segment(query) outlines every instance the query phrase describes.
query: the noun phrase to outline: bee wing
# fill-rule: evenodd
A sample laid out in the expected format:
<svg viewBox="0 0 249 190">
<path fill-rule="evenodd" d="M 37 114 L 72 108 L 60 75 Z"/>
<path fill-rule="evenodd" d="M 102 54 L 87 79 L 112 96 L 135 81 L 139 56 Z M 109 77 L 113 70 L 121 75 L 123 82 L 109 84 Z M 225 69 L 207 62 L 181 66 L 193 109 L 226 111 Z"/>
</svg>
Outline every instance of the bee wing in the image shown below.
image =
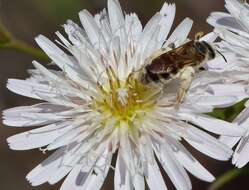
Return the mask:
<svg viewBox="0 0 249 190">
<path fill-rule="evenodd" d="M 166 65 L 168 65 L 166 70 L 170 70 L 170 68 L 175 67 L 180 68 L 180 69 L 185 66 L 191 66 L 193 65 L 201 62 L 204 56 L 199 54 L 194 46 L 194 41 L 191 41 L 177 48 L 172 50 L 167 53 L 168 55 L 165 54 L 165 58 L 166 56 L 169 61 L 168 63 L 165 62 Z"/>
<path fill-rule="evenodd" d="M 176 74 L 179 70 L 185 66 L 192 65 L 197 63 L 201 61 L 202 56 L 201 58 L 200 56 L 194 47 L 194 41 L 189 41 L 189 42 L 172 50 L 160 55 L 160 56 L 154 59 L 151 63 L 152 64 L 147 65 L 147 69 L 152 73 L 157 74 Z"/>
</svg>

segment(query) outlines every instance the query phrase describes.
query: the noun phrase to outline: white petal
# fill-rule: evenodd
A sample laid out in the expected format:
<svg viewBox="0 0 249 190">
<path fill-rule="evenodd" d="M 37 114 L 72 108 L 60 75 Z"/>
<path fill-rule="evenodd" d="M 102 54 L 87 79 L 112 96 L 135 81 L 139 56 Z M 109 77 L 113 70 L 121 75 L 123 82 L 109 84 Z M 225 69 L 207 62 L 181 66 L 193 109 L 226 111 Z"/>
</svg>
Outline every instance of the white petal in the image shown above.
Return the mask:
<svg viewBox="0 0 249 190">
<path fill-rule="evenodd" d="M 249 109 L 246 108 L 234 119 L 233 123 L 239 124 L 238 125 L 239 128 L 244 128 L 246 130 L 248 129 L 249 115 Z M 225 144 L 231 148 L 232 148 L 238 143 L 241 138 L 241 137 L 234 137 L 222 136 L 219 138 L 220 142 L 221 142 Z M 242 137 L 242 139 L 246 138 L 244 137 Z M 241 146 L 240 144 L 240 150 L 241 148 L 242 150 Z M 237 146 L 237 150 L 239 147 L 239 146 Z"/>
<path fill-rule="evenodd" d="M 39 84 L 30 84 L 30 82 L 22 80 L 14 79 L 8 79 L 7 88 L 11 91 L 18 94 L 28 97 L 34 98 L 37 99 L 41 99 L 33 89 L 38 87 L 40 91 L 49 92 L 47 85 L 46 86 Z"/>
<path fill-rule="evenodd" d="M 233 152 L 230 148 L 225 145 L 221 143 L 215 138 L 205 132 L 194 127 L 190 127 L 189 126 L 188 131 L 189 138 L 185 138 L 185 140 L 195 148 L 204 154 L 218 160 L 228 160 L 231 156 Z"/>
<path fill-rule="evenodd" d="M 247 134 L 242 138 L 241 138 L 240 142 L 237 147 L 234 153 L 233 159 L 232 162 L 234 164 L 239 168 L 241 168 L 245 166 L 249 161 L 249 132 L 247 132 Z"/>
<path fill-rule="evenodd" d="M 143 52 L 142 53 L 142 58 L 146 58 L 150 56 L 154 51 L 161 47 L 167 37 L 168 34 L 171 28 L 175 15 L 175 5 L 173 4 L 169 4 L 165 3 L 162 8 L 161 11 L 153 16 L 146 25 L 144 29 L 138 44 L 143 47 L 137 47 L 139 51 Z"/>
<path fill-rule="evenodd" d="M 71 143 L 75 141 L 77 139 L 75 139 L 81 132 L 85 130 L 84 127 L 77 127 L 75 126 L 71 128 L 74 128 L 70 130 L 65 133 L 57 138 L 49 145 L 48 146 L 47 148 L 50 152 L 50 150 L 53 150 Z"/>
<path fill-rule="evenodd" d="M 64 164 L 64 160 L 70 160 L 76 156 L 71 153 L 78 147 L 74 146 L 70 146 L 68 150 L 65 147 L 58 150 L 40 164 L 29 173 L 26 178 L 27 178 L 28 181 L 34 186 L 40 185 L 48 181 L 49 181 L 49 179 L 54 177 L 53 174 L 55 174 L 59 169 L 61 167 L 66 166 L 62 164 Z M 68 169 L 69 170 L 64 170 L 63 175 L 60 177 L 62 178 L 70 171 L 72 167 L 70 167 L 71 162 L 69 162 Z"/>
<path fill-rule="evenodd" d="M 175 16 L 176 9 L 175 4 L 170 4 L 164 3 L 164 4 L 160 11 L 160 15 L 162 15 L 161 20 L 159 24 L 160 25 L 160 29 L 157 41 L 158 41 L 159 46 L 158 48 L 162 47 L 161 46 L 167 38 L 168 35 L 171 29 Z"/>
<path fill-rule="evenodd" d="M 239 18 L 241 10 L 242 8 L 243 10 L 244 3 L 240 2 L 241 1 L 229 0 L 225 0 L 226 4 L 225 5 L 226 9 L 236 18 Z"/>
<path fill-rule="evenodd" d="M 66 119 L 71 118 L 71 116 L 68 108 L 63 106 L 54 104 L 46 103 L 42 103 L 31 106 L 24 106 L 8 109 L 3 112 L 4 123 L 5 123 L 10 126 L 25 127 L 43 125 L 47 124 L 52 123 Z"/>
<path fill-rule="evenodd" d="M 244 127 L 242 128 L 248 129 L 249 119 L 249 109 L 247 105 L 246 105 L 248 102 L 244 105 L 246 106 L 240 114 L 234 119 L 233 123 L 235 123 L 239 125 L 239 127 Z"/>
<path fill-rule="evenodd" d="M 110 42 L 113 36 L 112 37 L 112 32 L 109 20 L 109 18 L 107 10 L 104 8 L 102 11 L 94 15 L 94 19 L 98 26 L 102 32 L 104 38 L 106 42 Z"/>
<path fill-rule="evenodd" d="M 138 17 L 134 12 L 133 14 L 127 15 L 125 15 L 125 20 L 126 32 L 129 37 L 129 34 L 133 42 L 137 42 L 137 41 L 142 33 L 142 25 Z"/>
<path fill-rule="evenodd" d="M 61 70 L 68 74 L 68 78 L 69 77 L 76 82 L 80 84 L 83 83 L 84 85 L 85 81 L 93 82 L 92 75 L 87 75 L 87 72 L 84 72 L 84 70 L 82 70 L 76 62 L 75 58 L 68 55 L 59 48 L 52 42 L 47 38 L 45 36 L 39 35 L 39 36 L 35 38 L 35 39 L 38 44 L 51 59 L 58 65 Z"/>
<path fill-rule="evenodd" d="M 237 64 L 238 60 L 238 59 L 235 54 L 230 51 L 230 52 L 223 53 L 223 56 L 226 58 L 227 62 L 226 62 L 222 56 L 217 55 L 215 59 L 208 61 L 205 67 L 209 68 L 210 71 L 214 70 L 216 72 L 222 72 L 226 71 L 230 69 L 230 70 L 234 70 L 235 68 L 235 64 Z"/>
<path fill-rule="evenodd" d="M 209 18 L 208 16 L 207 22 L 215 27 L 224 27 L 226 29 L 239 34 L 240 35 L 244 36 L 248 38 L 249 38 L 249 35 L 244 29 L 241 25 L 234 17 L 229 14 L 220 12 L 213 12 L 210 16 Z"/>
<path fill-rule="evenodd" d="M 129 172 L 126 167 L 126 165 L 123 159 L 119 153 L 118 154 L 115 170 L 114 181 L 114 189 L 117 190 L 132 190 L 133 188 L 131 180 L 131 177 Z"/>
<path fill-rule="evenodd" d="M 237 98 L 234 96 L 194 96 L 192 97 L 186 97 L 189 102 L 193 102 L 191 103 L 196 105 L 194 106 L 209 106 L 211 105 L 217 107 L 227 107 L 232 105 L 237 102 L 238 102 L 238 98 Z"/>
<path fill-rule="evenodd" d="M 69 174 L 66 178 L 61 187 L 60 190 L 69 190 L 73 189 L 76 190 L 80 190 L 82 189 L 82 185 L 80 184 L 84 183 L 85 176 L 87 175 L 87 172 L 81 171 L 82 165 L 80 164 L 78 165 L 76 165 Z"/>
<path fill-rule="evenodd" d="M 244 86 L 239 84 L 210 84 L 209 86 L 208 84 L 209 90 L 216 96 L 214 97 L 219 96 L 235 96 L 242 97 L 246 96 L 246 94 Z"/>
<path fill-rule="evenodd" d="M 174 155 L 172 151 L 166 142 L 161 148 L 159 153 L 156 149 L 156 154 L 162 166 L 174 185 L 178 190 L 188 190 L 192 189 L 192 186 L 189 178 L 188 175 L 184 169 L 177 160 Z"/>
<path fill-rule="evenodd" d="M 249 47 L 249 39 L 238 35 L 236 34 L 221 28 L 218 28 L 213 31 L 217 33 L 218 33 L 221 38 L 230 43 L 236 46 L 238 46 L 243 47 L 248 49 Z"/>
<path fill-rule="evenodd" d="M 156 163 L 152 165 L 149 162 L 146 166 L 148 167 L 147 171 L 145 175 L 146 179 L 146 181 L 150 189 L 151 190 L 167 190 L 167 188 L 165 184 L 164 180 L 162 176 L 159 168 L 157 164 L 158 163 Z"/>
<path fill-rule="evenodd" d="M 203 36 L 200 40 L 201 41 L 205 41 L 211 43 L 213 43 L 218 37 L 218 35 L 216 33 L 212 32 L 209 33 Z"/>
<path fill-rule="evenodd" d="M 72 64 L 71 60 L 70 60 L 68 55 L 64 52 L 51 41 L 49 39 L 42 35 L 40 35 L 35 38 L 35 39 L 38 44 L 51 59 L 63 70 L 64 66 L 63 62 L 64 63 L 66 63 L 65 66 L 69 65 L 73 65 Z"/>
<path fill-rule="evenodd" d="M 87 35 L 84 30 L 77 25 L 77 24 L 70 20 L 68 20 L 66 24 L 63 25 L 64 28 L 66 33 L 68 34 L 68 37 L 73 44 L 77 46 L 79 46 L 83 44 L 88 43 L 87 40 L 86 35 Z"/>
<path fill-rule="evenodd" d="M 186 120 L 195 124 L 208 131 L 218 134 L 230 136 L 241 136 L 244 134 L 244 130 L 241 128 L 235 127 L 238 125 L 231 123 L 227 122 L 222 120 L 213 118 L 205 115 L 195 115 L 191 114 L 181 113 L 182 119 Z"/>
<path fill-rule="evenodd" d="M 188 36 L 193 24 L 193 20 L 192 20 L 189 18 L 185 18 L 176 28 L 173 32 L 169 38 L 166 42 L 164 46 L 167 47 L 169 44 L 174 43 L 176 46 L 177 48 L 180 44 L 181 46 L 185 41 L 186 43 L 187 37 Z"/>
<path fill-rule="evenodd" d="M 76 155 L 74 155 L 80 157 L 80 162 L 76 162 L 78 163 L 74 165 L 72 170 L 66 178 L 62 185 L 61 189 L 59 190 L 70 190 L 72 189 L 77 190 L 86 189 L 88 184 L 90 188 L 94 184 L 92 183 L 96 183 L 96 187 L 101 186 L 104 180 L 109 168 L 109 166 L 111 159 L 111 155 L 108 155 L 108 156 L 104 153 L 106 148 L 106 142 L 102 142 L 96 149 L 92 150 L 92 152 L 90 151 L 88 155 L 84 155 L 84 145 L 86 144 L 79 144 L 80 148 L 75 152 L 74 152 L 70 154 L 76 153 Z M 94 174 L 94 169 L 95 165 L 97 169 L 99 165 L 101 167 L 105 170 L 102 176 L 100 174 L 96 169 L 97 175 Z M 103 163 L 103 161 L 107 161 L 101 166 L 98 164 Z M 100 157 L 103 156 L 103 158 Z"/>
<path fill-rule="evenodd" d="M 139 173 L 138 173 L 134 176 L 133 180 L 135 181 L 133 181 L 134 187 L 135 190 L 144 190 L 145 188 L 145 183 L 143 174 Z"/>
<path fill-rule="evenodd" d="M 172 147 L 171 147 L 177 159 L 180 163 L 182 165 L 192 174 L 196 177 L 203 180 L 208 182 L 212 182 L 215 179 L 213 175 L 204 168 L 191 154 L 181 143 L 177 141 L 172 138 L 167 138 L 168 142 Z"/>
<path fill-rule="evenodd" d="M 45 146 L 51 143 L 52 142 L 61 135 L 67 132 L 73 126 L 71 126 L 67 123 L 63 123 L 59 123 L 51 124 L 47 126 L 25 132 L 12 136 L 7 139 L 7 141 L 11 149 L 16 150 L 25 150 L 37 148 Z"/>
<path fill-rule="evenodd" d="M 138 44 L 138 46 L 136 50 L 137 51 L 141 52 L 142 59 L 144 59 L 148 57 L 156 50 L 154 46 L 158 46 L 158 42 L 156 40 L 158 33 L 155 33 L 156 31 L 159 32 L 160 26 L 159 28 L 158 24 L 163 16 L 158 13 L 157 13 L 148 21 L 143 30 L 142 34 L 139 39 Z M 143 64 L 143 63 L 144 62 L 140 63 Z"/>
<path fill-rule="evenodd" d="M 68 174 L 75 166 L 76 165 L 82 161 L 82 157 L 85 156 L 80 154 L 81 150 L 81 147 L 79 146 L 77 147 L 76 145 L 75 149 L 70 150 L 72 151 L 67 150 L 69 148 L 68 145 L 64 151 L 65 155 L 64 154 L 60 160 L 60 164 L 57 167 L 54 173 L 51 174 L 48 180 L 49 185 L 50 184 L 54 184 L 58 182 Z M 68 153 L 66 152 L 68 151 Z"/>
<path fill-rule="evenodd" d="M 233 137 L 225 136 L 221 136 L 219 139 L 219 141 L 226 145 L 230 148 L 232 148 L 237 144 L 241 137 Z"/>
<path fill-rule="evenodd" d="M 101 185 L 102 186 L 107 175 L 111 164 L 112 154 L 108 154 L 108 151 L 107 151 L 102 155 L 100 155 L 100 156 L 96 163 L 94 167 L 94 172 L 96 173 L 91 173 L 87 178 L 84 184 L 81 188 L 81 189 L 88 190 L 97 190 L 101 189 Z"/>
<path fill-rule="evenodd" d="M 94 46 L 92 47 L 98 48 L 100 51 L 105 53 L 107 49 L 106 42 L 100 29 L 96 23 L 93 16 L 86 10 L 84 10 L 79 13 L 80 20 L 92 45 Z"/>
<path fill-rule="evenodd" d="M 33 64 L 41 73 L 47 77 L 49 78 L 47 80 L 51 79 L 52 80 L 60 82 L 63 82 L 63 80 L 58 76 L 54 73 L 53 73 L 46 68 L 42 65 L 36 61 L 31 62 L 33 63 Z"/>
<path fill-rule="evenodd" d="M 249 14 L 249 12 L 248 8 L 244 7 L 242 8 L 240 8 L 240 13 L 239 18 L 241 19 L 241 23 L 242 22 L 244 27 L 248 29 L 249 27 L 249 23 L 247 19 L 245 18 L 248 18 Z"/>
<path fill-rule="evenodd" d="M 6 110 L 4 110 L 3 115 L 3 122 L 5 125 L 19 127 L 26 127 L 43 125 L 56 122 L 61 120 L 67 117 L 55 115 L 59 113 L 60 112 L 56 112 L 57 105 L 52 106 L 51 107 L 52 103 L 49 108 L 49 104 L 37 104 L 38 105 L 30 106 L 25 106 L 13 108 Z M 51 108 L 52 112 L 46 111 L 44 112 L 42 106 L 45 105 L 44 110 L 46 110 L 46 105 L 47 105 L 47 109 Z"/>
<path fill-rule="evenodd" d="M 71 93 L 74 91 L 68 92 L 68 89 L 58 89 L 45 83 L 39 83 L 27 80 L 9 79 L 7 84 L 7 88 L 12 91 L 16 93 L 24 96 L 33 98 L 38 99 L 42 99 L 52 103 L 61 105 L 65 106 L 74 107 L 75 105 L 72 101 L 67 99 L 66 97 Z"/>
<path fill-rule="evenodd" d="M 124 35 L 125 27 L 125 22 L 121 7 L 118 1 L 116 0 L 108 0 L 108 11 L 110 23 L 112 31 L 115 36 L 117 35 L 117 36 L 121 37 L 121 42 L 124 42 L 124 36 L 121 35 Z"/>
</svg>

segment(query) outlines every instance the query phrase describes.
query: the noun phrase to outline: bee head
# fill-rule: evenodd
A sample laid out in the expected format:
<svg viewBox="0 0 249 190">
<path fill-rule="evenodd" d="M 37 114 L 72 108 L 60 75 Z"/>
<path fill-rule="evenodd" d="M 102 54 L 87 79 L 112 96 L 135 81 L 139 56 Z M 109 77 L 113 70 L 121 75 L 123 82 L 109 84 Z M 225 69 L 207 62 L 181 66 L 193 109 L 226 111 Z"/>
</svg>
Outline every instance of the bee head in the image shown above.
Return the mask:
<svg viewBox="0 0 249 190">
<path fill-rule="evenodd" d="M 201 41 L 196 41 L 195 43 L 195 47 L 198 53 L 199 53 L 204 56 L 206 56 L 208 60 L 211 60 L 215 58 L 216 56 L 215 51 L 212 46 L 207 43 L 208 42 L 203 41 L 199 42 Z"/>
</svg>

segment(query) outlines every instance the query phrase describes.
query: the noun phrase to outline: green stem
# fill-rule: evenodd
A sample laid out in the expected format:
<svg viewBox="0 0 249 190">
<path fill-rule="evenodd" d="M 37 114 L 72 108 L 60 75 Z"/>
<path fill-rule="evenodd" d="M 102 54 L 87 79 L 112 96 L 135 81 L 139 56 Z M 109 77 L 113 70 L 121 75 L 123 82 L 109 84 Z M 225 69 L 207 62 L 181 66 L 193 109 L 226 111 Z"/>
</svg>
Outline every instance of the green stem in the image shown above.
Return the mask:
<svg viewBox="0 0 249 190">
<path fill-rule="evenodd" d="M 1 44 L 8 43 L 10 42 L 12 37 L 10 33 L 8 32 L 0 20 L 0 42 Z"/>
<path fill-rule="evenodd" d="M 211 185 L 208 189 L 209 190 L 217 190 L 222 187 L 226 184 L 232 180 L 233 180 L 239 176 L 245 174 L 249 173 L 248 172 L 248 166 L 247 168 L 239 169 L 236 168 L 229 171 L 217 178 L 217 180 L 212 184 Z"/>
<path fill-rule="evenodd" d="M 33 57 L 34 58 L 46 61 L 49 61 L 49 59 L 47 55 L 42 51 L 36 48 L 32 47 L 29 45 L 23 42 L 15 40 L 11 41 L 11 42 L 6 44 L 2 44 L 0 45 L 0 49 L 12 49 L 29 55 Z"/>
<path fill-rule="evenodd" d="M 0 49 L 8 49 L 15 50 L 19 52 L 27 54 L 33 57 L 33 58 L 42 60 L 49 61 L 49 59 L 46 54 L 39 49 L 33 47 L 29 45 L 24 42 L 17 40 L 12 36 L 2 23 L 0 20 Z"/>
</svg>

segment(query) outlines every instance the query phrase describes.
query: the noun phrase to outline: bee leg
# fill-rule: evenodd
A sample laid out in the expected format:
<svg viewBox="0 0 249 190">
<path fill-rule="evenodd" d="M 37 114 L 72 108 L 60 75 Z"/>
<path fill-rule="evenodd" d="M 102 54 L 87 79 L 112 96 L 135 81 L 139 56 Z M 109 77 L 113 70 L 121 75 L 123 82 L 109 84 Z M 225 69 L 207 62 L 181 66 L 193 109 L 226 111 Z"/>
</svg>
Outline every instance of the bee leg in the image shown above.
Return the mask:
<svg viewBox="0 0 249 190">
<path fill-rule="evenodd" d="M 175 108 L 178 109 L 179 109 L 180 104 L 182 103 L 186 94 L 186 93 L 188 90 L 191 84 L 194 77 L 194 75 L 195 71 L 193 67 L 189 66 L 189 67 L 184 68 L 181 72 L 179 76 L 180 82 L 180 86 L 177 92 L 176 97 L 176 101 Z"/>
</svg>

